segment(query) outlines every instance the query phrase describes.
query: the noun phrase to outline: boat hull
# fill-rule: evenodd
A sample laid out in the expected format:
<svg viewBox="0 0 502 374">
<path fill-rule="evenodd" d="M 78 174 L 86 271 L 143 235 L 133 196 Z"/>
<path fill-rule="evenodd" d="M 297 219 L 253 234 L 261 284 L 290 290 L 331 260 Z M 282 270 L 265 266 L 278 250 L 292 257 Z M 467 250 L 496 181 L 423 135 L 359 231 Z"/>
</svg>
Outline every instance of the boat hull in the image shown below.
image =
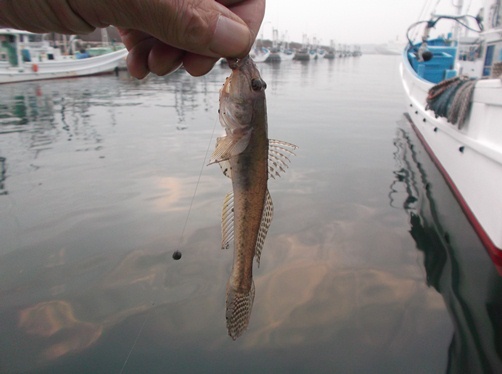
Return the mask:
<svg viewBox="0 0 502 374">
<path fill-rule="evenodd" d="M 502 329 L 494 328 L 494 324 L 498 323 L 502 310 L 502 295 L 499 291 L 502 286 L 501 268 L 490 266 L 491 261 L 482 251 L 483 246 L 448 187 L 439 171 L 432 162 L 421 142 L 406 121 L 399 121 L 394 141 L 396 166 L 391 204 L 396 207 L 402 206 L 409 217 L 410 233 L 416 244 L 416 249 L 420 252 L 426 274 L 427 285 L 436 289 L 442 296 L 453 322 L 454 332 L 449 349 L 448 360 L 449 373 L 502 373 L 502 359 L 498 347 L 502 337 Z"/>
<path fill-rule="evenodd" d="M 410 65 L 405 52 L 400 69 L 401 76 L 406 96 L 408 117 L 415 131 L 461 205 L 464 212 L 496 264 L 502 266 L 502 195 L 499 190 L 502 183 L 502 130 L 499 122 L 502 117 L 502 86 L 500 79 L 489 79 L 477 82 L 474 93 L 471 111 L 462 129 L 449 123 L 443 117 L 436 118 L 433 112 L 426 109 L 425 104 L 429 89 L 433 87 L 433 84 L 419 77 Z"/>
<path fill-rule="evenodd" d="M 83 59 L 68 59 L 38 62 L 25 62 L 22 67 L 0 66 L 0 84 L 5 83 L 63 78 L 68 78 L 109 73 L 115 71 L 124 60 L 128 52 L 125 48 L 120 50 L 99 56 Z"/>
</svg>

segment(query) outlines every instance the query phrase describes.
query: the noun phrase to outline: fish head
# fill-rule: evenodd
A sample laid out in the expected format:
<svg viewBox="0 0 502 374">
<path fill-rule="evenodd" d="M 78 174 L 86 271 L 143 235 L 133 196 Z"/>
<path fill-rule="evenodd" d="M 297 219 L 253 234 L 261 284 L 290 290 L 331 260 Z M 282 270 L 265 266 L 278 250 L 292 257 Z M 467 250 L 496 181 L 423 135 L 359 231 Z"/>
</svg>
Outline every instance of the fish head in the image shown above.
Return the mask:
<svg viewBox="0 0 502 374">
<path fill-rule="evenodd" d="M 259 72 L 255 64 L 251 58 L 248 56 L 241 59 L 228 59 L 229 65 L 232 70 L 231 74 L 226 80 L 220 92 L 220 118 L 221 122 L 228 132 L 233 133 L 247 130 L 251 125 L 254 114 L 262 109 L 265 110 L 265 90 L 267 86 L 261 77 Z"/>
</svg>

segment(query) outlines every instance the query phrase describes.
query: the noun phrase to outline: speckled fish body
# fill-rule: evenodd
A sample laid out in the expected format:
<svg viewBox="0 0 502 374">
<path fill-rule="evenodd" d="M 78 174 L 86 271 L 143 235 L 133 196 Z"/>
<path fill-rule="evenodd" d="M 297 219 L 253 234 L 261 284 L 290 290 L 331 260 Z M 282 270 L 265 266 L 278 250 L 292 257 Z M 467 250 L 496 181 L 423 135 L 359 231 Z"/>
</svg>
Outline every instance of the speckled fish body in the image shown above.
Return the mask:
<svg viewBox="0 0 502 374">
<path fill-rule="evenodd" d="M 229 61 L 232 72 L 225 82 L 220 92 L 220 107 L 219 111 L 220 121 L 226 132 L 226 136 L 218 138 L 216 148 L 209 163 L 219 163 L 223 173 L 232 180 L 233 191 L 226 196 L 223 206 L 222 217 L 222 248 L 229 248 L 232 239 L 234 243 L 234 259 L 232 271 L 227 286 L 226 317 L 229 335 L 234 339 L 241 335 L 248 325 L 254 298 L 253 267 L 254 257 L 259 264 L 261 252 L 273 213 L 273 206 L 267 186 L 268 176 L 275 176 L 286 167 L 289 160 L 287 156 L 297 147 L 288 143 L 268 139 L 266 101 L 265 94 L 266 84 L 262 79 L 256 66 L 250 57 Z"/>
</svg>

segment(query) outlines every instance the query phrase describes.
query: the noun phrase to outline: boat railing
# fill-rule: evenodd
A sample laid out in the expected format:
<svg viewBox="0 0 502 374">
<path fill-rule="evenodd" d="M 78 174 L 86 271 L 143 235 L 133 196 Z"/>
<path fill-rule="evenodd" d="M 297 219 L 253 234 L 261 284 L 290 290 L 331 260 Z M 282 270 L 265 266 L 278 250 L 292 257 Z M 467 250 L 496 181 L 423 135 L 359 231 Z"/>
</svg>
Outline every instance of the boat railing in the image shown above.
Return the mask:
<svg viewBox="0 0 502 374">
<path fill-rule="evenodd" d="M 20 44 L 21 48 L 38 49 L 42 49 L 51 47 L 47 41 L 30 41 L 28 42 L 21 42 Z"/>
</svg>

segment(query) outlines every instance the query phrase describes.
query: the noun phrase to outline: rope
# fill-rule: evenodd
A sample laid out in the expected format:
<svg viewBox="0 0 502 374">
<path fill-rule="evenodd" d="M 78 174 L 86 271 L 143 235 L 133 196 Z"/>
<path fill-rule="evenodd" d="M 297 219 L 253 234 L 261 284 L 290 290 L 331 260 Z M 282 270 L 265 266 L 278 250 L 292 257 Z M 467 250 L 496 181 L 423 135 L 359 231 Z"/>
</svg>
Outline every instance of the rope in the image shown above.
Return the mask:
<svg viewBox="0 0 502 374">
<path fill-rule="evenodd" d="M 470 109 L 472 98 L 475 86 L 477 80 L 470 80 L 463 83 L 458 89 L 455 95 L 449 112 L 448 117 L 449 122 L 454 124 L 458 124 L 459 129 L 462 128 L 468 113 Z"/>
<path fill-rule="evenodd" d="M 463 126 L 471 107 L 472 97 L 477 80 L 468 78 L 467 76 L 461 76 L 446 80 L 436 85 L 429 90 L 427 101 L 426 109 L 431 110 L 435 113 L 436 117 L 441 117 L 446 118 L 452 124 L 457 125 L 460 130 Z"/>
</svg>

